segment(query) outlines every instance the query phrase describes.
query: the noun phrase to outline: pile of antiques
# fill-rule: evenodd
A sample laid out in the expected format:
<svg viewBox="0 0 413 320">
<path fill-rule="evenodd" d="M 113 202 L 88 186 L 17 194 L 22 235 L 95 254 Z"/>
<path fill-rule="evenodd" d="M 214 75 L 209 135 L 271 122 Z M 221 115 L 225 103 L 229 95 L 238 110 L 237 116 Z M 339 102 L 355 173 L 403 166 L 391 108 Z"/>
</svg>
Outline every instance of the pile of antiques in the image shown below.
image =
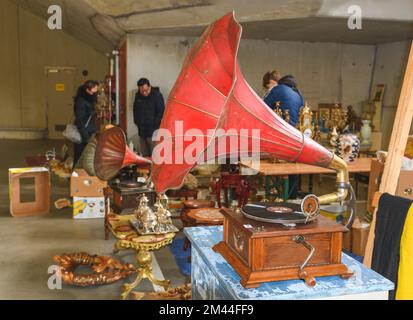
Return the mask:
<svg viewBox="0 0 413 320">
<path fill-rule="evenodd" d="M 307 103 L 300 111 L 299 123 L 297 127 L 303 134 L 317 142 L 322 144 L 322 132 L 328 132 L 328 136 L 326 144 L 330 150 L 336 154 L 348 163 L 353 161 L 359 156 L 360 150 L 362 144 L 356 132 L 360 132 L 363 139 L 363 144 L 371 146 L 367 140 L 371 137 L 367 134 L 363 134 L 367 131 L 364 125 L 364 131 L 358 123 L 359 119 L 351 105 L 345 111 L 340 104 L 329 105 L 320 105 L 320 112 L 312 111 L 310 106 Z"/>
</svg>

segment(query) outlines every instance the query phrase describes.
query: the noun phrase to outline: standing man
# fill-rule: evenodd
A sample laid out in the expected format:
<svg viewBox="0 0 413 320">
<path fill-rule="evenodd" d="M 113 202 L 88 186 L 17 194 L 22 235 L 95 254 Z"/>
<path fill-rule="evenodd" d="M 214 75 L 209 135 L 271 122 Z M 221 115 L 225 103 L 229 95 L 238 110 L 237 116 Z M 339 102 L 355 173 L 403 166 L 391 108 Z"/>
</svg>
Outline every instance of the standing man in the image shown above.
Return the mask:
<svg viewBox="0 0 413 320">
<path fill-rule="evenodd" d="M 137 126 L 139 130 L 140 142 L 142 156 L 147 157 L 152 156 L 153 148 L 154 148 L 153 135 L 160 127 L 161 121 L 163 117 L 165 109 L 165 103 L 162 94 L 157 90 L 153 89 L 148 79 L 143 78 L 138 81 L 138 91 L 136 94 L 134 105 L 134 122 Z"/>
</svg>

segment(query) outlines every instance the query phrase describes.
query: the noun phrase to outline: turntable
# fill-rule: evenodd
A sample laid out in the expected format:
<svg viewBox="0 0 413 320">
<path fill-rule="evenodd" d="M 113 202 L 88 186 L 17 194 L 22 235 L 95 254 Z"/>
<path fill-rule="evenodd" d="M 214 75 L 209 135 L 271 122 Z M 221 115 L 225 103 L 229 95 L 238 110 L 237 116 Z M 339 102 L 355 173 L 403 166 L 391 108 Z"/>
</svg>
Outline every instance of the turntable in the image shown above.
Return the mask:
<svg viewBox="0 0 413 320">
<path fill-rule="evenodd" d="M 316 285 L 315 277 L 339 275 L 346 280 L 353 275 L 341 261 L 343 233 L 349 231 L 344 225 L 338 224 L 318 214 L 316 198 L 311 196 L 300 205 L 288 203 L 260 204 L 249 204 L 236 212 L 226 209 L 221 211 L 224 216 L 224 240 L 212 249 L 222 255 L 241 277 L 241 284 L 246 288 L 257 288 L 262 283 L 287 280 L 302 279 L 311 287 Z M 310 211 L 302 211 L 302 209 L 310 209 Z"/>
<path fill-rule="evenodd" d="M 110 185 L 113 191 L 113 196 L 112 209 L 116 214 L 125 215 L 133 214 L 135 210 L 138 206 L 140 197 L 145 194 L 149 200 L 149 205 L 152 206 L 155 204 L 156 198 L 156 193 L 152 190 L 147 187 L 147 183 L 143 182 L 139 182 L 138 179 L 135 168 L 124 168 L 118 178 L 111 181 Z"/>
</svg>

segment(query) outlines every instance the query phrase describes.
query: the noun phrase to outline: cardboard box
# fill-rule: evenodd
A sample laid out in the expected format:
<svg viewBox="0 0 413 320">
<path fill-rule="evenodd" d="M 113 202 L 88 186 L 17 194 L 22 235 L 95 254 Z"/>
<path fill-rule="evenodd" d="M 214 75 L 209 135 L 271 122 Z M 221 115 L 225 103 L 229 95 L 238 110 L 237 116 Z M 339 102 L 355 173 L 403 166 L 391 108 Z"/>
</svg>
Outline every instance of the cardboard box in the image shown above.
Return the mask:
<svg viewBox="0 0 413 320">
<path fill-rule="evenodd" d="M 354 223 L 353 225 L 352 232 L 352 251 L 355 255 L 363 257 L 365 253 L 367 242 L 369 236 L 370 228 L 370 224 L 361 220 L 357 218 Z"/>
<path fill-rule="evenodd" d="M 413 171 L 401 171 L 400 173 L 399 180 L 397 188 L 395 195 L 401 197 L 407 198 L 411 200 L 413 200 Z"/>
<path fill-rule="evenodd" d="M 71 188 L 70 186 L 71 193 L 71 197 L 104 197 L 104 189 L 108 187 L 108 183 L 99 179 L 96 177 L 89 176 L 85 170 L 81 169 L 78 169 L 73 172 L 71 179 Z"/>
<path fill-rule="evenodd" d="M 9 169 L 9 186 L 10 208 L 11 215 L 14 217 L 22 217 L 42 215 L 48 214 L 50 209 L 50 174 L 47 168 L 40 167 L 38 168 L 29 168 Z"/>
<path fill-rule="evenodd" d="M 105 197 L 74 197 L 73 206 L 73 215 L 74 219 L 101 219 L 105 217 Z"/>
</svg>

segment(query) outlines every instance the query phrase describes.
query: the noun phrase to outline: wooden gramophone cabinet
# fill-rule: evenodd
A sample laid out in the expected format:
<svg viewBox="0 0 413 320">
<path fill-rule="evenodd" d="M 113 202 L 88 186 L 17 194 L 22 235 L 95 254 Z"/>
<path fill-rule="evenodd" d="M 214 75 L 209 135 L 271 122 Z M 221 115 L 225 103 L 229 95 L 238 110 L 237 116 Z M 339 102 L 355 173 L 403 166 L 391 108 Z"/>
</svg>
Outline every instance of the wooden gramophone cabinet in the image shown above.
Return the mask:
<svg viewBox="0 0 413 320">
<path fill-rule="evenodd" d="M 262 283 L 287 280 L 301 279 L 305 281 L 308 286 L 314 286 L 316 282 L 315 277 L 340 275 L 343 279 L 348 279 L 353 275 L 342 262 L 342 243 L 343 233 L 349 231 L 344 226 L 333 222 L 321 216 L 316 221 L 306 225 L 298 225 L 293 229 L 289 229 L 281 225 L 258 222 L 245 218 L 242 213 L 223 208 L 222 212 L 225 218 L 224 223 L 224 240 L 213 248 L 216 252 L 220 253 L 241 277 L 241 284 L 246 288 L 257 288 Z"/>
</svg>

